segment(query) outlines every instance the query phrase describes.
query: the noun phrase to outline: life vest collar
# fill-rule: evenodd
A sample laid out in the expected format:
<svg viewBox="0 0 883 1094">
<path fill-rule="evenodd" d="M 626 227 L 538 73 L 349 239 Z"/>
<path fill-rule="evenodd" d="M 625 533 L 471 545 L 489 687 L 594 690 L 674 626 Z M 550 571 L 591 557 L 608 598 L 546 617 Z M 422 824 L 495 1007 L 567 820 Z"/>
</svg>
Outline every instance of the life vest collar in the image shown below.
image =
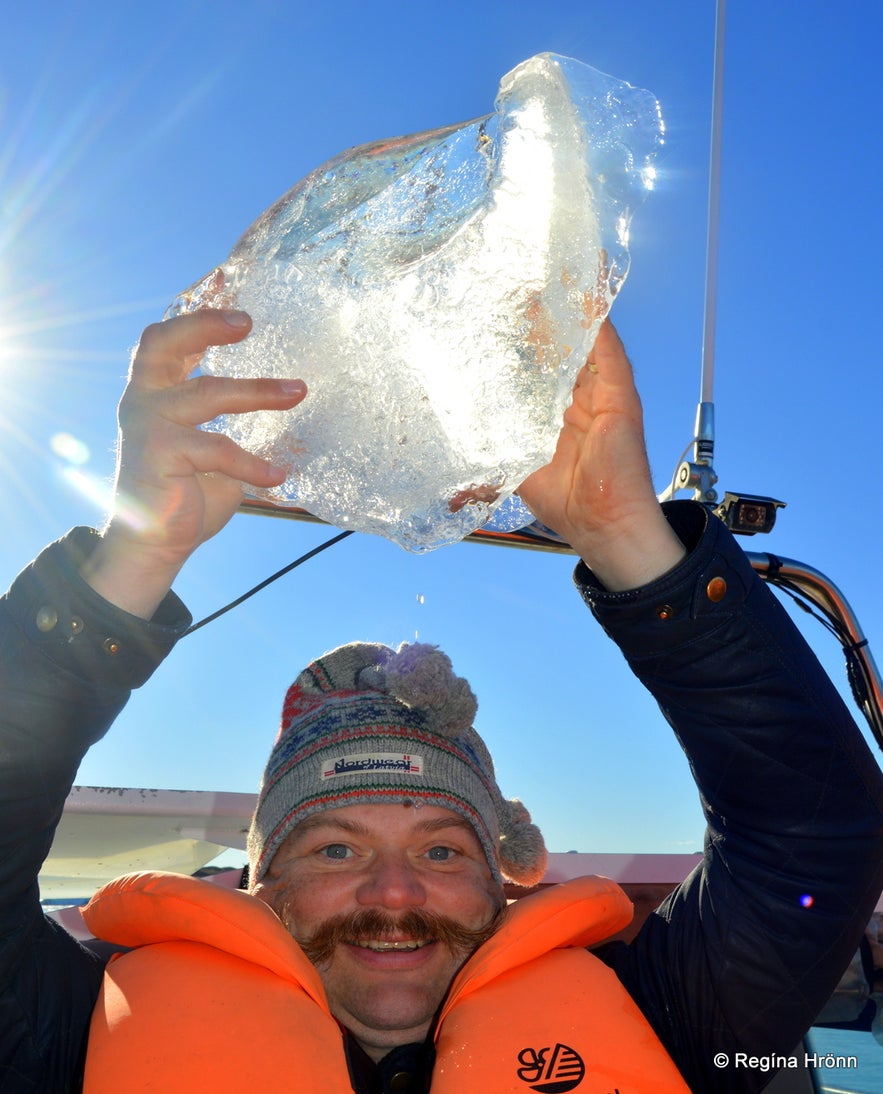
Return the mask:
<svg viewBox="0 0 883 1094">
<path fill-rule="evenodd" d="M 271 909 L 261 901 L 241 891 L 224 889 L 184 875 L 158 871 L 125 875 L 101 888 L 82 911 L 85 922 L 95 936 L 129 948 L 171 941 L 192 941 L 209 945 L 263 967 L 299 986 L 330 1014 L 320 975 Z M 603 877 L 582 877 L 534 893 L 509 906 L 496 933 L 467 961 L 453 982 L 440 1015 L 440 1022 L 454 1004 L 505 972 L 535 959 L 555 948 L 590 947 L 622 929 L 632 919 L 632 905 L 617 883 Z"/>
<path fill-rule="evenodd" d="M 247 893 L 216 886 L 199 879 L 163 871 L 127 874 L 103 886 L 82 910 L 84 921 L 95 936 L 131 948 L 163 942 L 192 941 L 208 945 L 262 967 L 299 986 L 326 1012 L 330 1013 L 323 985 L 317 971 L 268 905 Z"/>
<path fill-rule="evenodd" d="M 554 949 L 576 947 L 587 948 L 608 938 L 627 925 L 633 917 L 633 906 L 623 890 L 612 880 L 596 875 L 569 880 L 522 898 L 508 907 L 498 930 L 466 963 L 455 978 L 439 1016 L 440 1023 L 455 1004 L 507 971 L 525 964 Z"/>
</svg>

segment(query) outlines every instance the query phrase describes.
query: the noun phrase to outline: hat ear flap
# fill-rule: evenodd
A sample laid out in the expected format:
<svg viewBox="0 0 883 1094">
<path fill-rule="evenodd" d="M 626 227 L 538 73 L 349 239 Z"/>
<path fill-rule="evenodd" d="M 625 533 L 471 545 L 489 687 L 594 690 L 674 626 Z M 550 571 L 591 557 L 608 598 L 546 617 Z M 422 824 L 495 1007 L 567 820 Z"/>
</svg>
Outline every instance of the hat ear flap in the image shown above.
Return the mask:
<svg viewBox="0 0 883 1094">
<path fill-rule="evenodd" d="M 500 863 L 503 875 L 519 885 L 527 887 L 538 884 L 545 874 L 548 856 L 543 837 L 538 827 L 532 823 L 529 812 L 519 799 L 503 800 L 501 814 Z"/>
</svg>

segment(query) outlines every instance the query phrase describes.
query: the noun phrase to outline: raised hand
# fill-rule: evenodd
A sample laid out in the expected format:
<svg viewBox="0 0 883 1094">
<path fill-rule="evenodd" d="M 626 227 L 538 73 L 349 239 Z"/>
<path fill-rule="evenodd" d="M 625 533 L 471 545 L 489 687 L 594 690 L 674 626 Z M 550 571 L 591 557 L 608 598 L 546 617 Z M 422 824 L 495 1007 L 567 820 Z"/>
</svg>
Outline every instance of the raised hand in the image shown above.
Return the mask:
<svg viewBox="0 0 883 1094">
<path fill-rule="evenodd" d="M 307 389 L 301 380 L 237 379 L 190 375 L 207 346 L 237 343 L 252 329 L 249 317 L 241 312 L 205 310 L 147 327 L 133 356 L 128 383 L 119 407 L 119 439 L 114 507 L 99 546 L 83 575 L 100 594 L 131 613 L 150 617 L 192 551 L 226 525 L 241 501 L 242 482 L 258 487 L 271 487 L 284 481 L 286 470 L 247 452 L 223 435 L 197 428 L 220 414 L 292 408 L 304 398 Z"/>
<path fill-rule="evenodd" d="M 518 493 L 538 518 L 565 538 L 608 589 L 621 590 L 643 585 L 675 566 L 686 553 L 666 521 L 656 499 L 645 449 L 642 410 L 628 358 L 616 332 L 609 320 L 603 324 L 587 363 L 579 373 L 552 461 L 524 481 Z"/>
</svg>

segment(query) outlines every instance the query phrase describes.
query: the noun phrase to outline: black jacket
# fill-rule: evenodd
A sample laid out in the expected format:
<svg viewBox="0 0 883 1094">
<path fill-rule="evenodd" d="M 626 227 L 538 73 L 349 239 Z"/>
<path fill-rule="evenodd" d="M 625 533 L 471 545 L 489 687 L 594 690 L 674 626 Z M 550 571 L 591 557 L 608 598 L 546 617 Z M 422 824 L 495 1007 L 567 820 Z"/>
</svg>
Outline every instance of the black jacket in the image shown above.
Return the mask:
<svg viewBox="0 0 883 1094">
<path fill-rule="evenodd" d="M 577 586 L 592 611 L 655 698 L 689 756 L 708 822 L 705 854 L 695 872 L 648 920 L 633 943 L 609 945 L 601 953 L 638 1002 L 695 1092 L 759 1091 L 771 1073 L 732 1063 L 737 1052 L 764 1057 L 789 1054 L 834 988 L 858 944 L 883 884 L 883 777 L 842 701 L 780 605 L 759 580 L 725 528 L 693 503 L 673 503 L 666 512 L 691 554 L 676 570 L 643 589 L 613 595 L 600 590 L 582 564 L 576 569 Z M 100 985 L 102 962 L 40 912 L 36 878 L 83 754 L 110 726 L 132 689 L 146 680 L 191 621 L 181 602 L 171 593 L 150 624 L 129 616 L 103 601 L 77 575 L 95 534 L 81 528 L 40 554 L 0 604 L 0 1090 L 51 1093 L 79 1089 L 91 1008 Z M 360 1092 L 383 1088 L 362 1060 L 357 1068 Z M 715 1066 L 718 1053 L 729 1055 L 730 1067 Z M 803 894 L 813 894 L 811 909 L 801 904 Z"/>
</svg>

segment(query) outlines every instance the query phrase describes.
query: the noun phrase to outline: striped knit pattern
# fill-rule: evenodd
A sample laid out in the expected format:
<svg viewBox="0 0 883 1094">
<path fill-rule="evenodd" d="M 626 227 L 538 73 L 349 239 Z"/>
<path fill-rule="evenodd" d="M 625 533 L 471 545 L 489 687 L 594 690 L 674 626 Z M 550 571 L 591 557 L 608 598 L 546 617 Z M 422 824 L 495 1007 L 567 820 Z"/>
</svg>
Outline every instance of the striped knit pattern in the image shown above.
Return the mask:
<svg viewBox="0 0 883 1094">
<path fill-rule="evenodd" d="M 481 843 L 494 877 L 501 881 L 498 852 L 500 832 L 494 799 L 499 797 L 492 770 L 488 771 L 469 739 L 471 729 L 454 740 L 429 731 L 423 714 L 380 692 L 344 690 L 309 694 L 296 682 L 286 696 L 280 733 L 266 768 L 257 809 L 248 838 L 252 885 L 261 880 L 280 845 L 300 821 L 315 813 L 352 804 L 416 802 L 443 807 L 458 813 L 473 827 Z M 322 775 L 350 756 L 418 755 L 422 757 L 421 773 L 383 770 L 357 770 L 332 776 Z M 300 677 L 309 675 L 311 684 L 321 687 L 331 683 L 318 661 Z"/>
</svg>

